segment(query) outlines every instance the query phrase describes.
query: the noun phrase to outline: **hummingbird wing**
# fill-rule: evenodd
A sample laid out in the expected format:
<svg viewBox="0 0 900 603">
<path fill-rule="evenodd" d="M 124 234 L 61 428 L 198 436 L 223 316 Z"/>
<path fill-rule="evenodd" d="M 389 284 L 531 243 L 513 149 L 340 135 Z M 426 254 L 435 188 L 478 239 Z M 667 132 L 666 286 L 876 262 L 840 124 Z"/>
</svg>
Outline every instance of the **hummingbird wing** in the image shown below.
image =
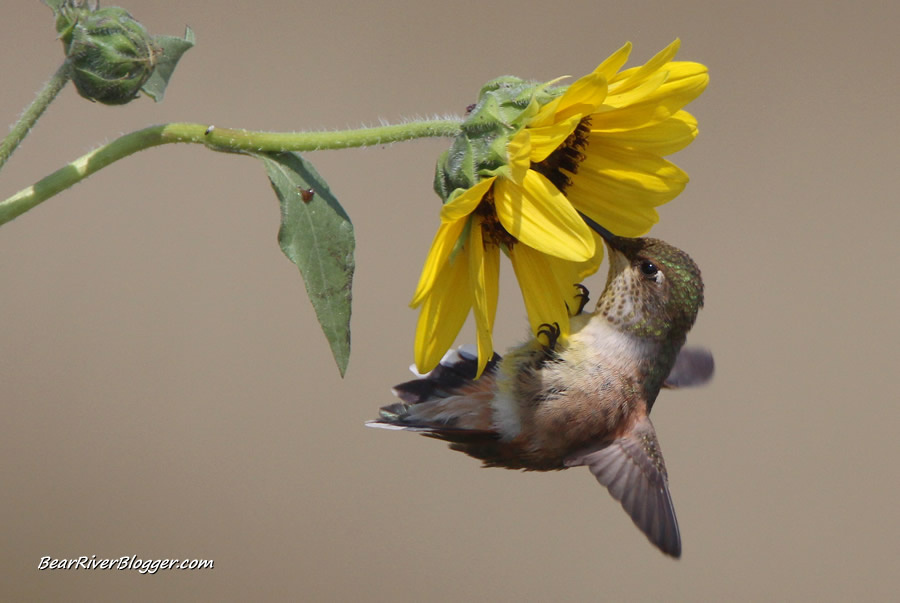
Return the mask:
<svg viewBox="0 0 900 603">
<path fill-rule="evenodd" d="M 681 556 L 681 543 L 678 525 L 668 486 L 667 473 L 654 429 L 648 417 L 643 415 L 628 433 L 612 441 L 582 450 L 564 460 L 567 467 L 586 465 L 598 480 L 622 506 L 651 542 L 667 555 L 677 558 Z"/>
<path fill-rule="evenodd" d="M 710 381 L 714 372 L 714 362 L 712 354 L 708 349 L 699 347 L 681 348 L 670 373 L 663 383 L 663 387 L 672 388 L 690 387 L 704 385 Z"/>
</svg>

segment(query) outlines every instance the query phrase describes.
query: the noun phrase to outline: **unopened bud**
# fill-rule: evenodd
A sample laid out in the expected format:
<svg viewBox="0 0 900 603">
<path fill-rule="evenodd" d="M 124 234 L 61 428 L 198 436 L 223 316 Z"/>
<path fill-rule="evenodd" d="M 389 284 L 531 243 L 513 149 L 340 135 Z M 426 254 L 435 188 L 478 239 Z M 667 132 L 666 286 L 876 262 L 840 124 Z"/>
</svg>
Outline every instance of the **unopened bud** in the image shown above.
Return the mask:
<svg viewBox="0 0 900 603">
<path fill-rule="evenodd" d="M 110 105 L 125 104 L 137 97 L 142 87 L 153 73 L 160 50 L 144 27 L 125 10 L 119 7 L 96 8 L 74 0 L 67 0 L 58 9 L 56 26 L 67 57 L 73 68 L 72 79 L 80 95 L 90 100 Z"/>
</svg>

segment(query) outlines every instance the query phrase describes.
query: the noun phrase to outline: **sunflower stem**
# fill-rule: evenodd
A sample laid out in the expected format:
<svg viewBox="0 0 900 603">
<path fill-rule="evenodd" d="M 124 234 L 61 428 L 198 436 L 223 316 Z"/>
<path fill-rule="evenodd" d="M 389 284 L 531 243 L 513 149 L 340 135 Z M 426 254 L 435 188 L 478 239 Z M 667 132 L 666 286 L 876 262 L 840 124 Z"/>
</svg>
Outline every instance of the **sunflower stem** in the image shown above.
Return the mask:
<svg viewBox="0 0 900 603">
<path fill-rule="evenodd" d="M 329 150 L 371 146 L 428 137 L 454 137 L 460 132 L 461 120 L 434 120 L 341 131 L 289 133 L 269 132 L 257 132 L 238 129 L 213 128 L 203 141 L 215 150 L 237 152 L 272 152 Z"/>
<path fill-rule="evenodd" d="M 56 194 L 77 183 L 103 168 L 138 151 L 169 143 L 187 143 L 202 144 L 213 150 L 223 152 L 277 152 L 327 150 L 376 145 L 428 137 L 451 137 L 459 134 L 460 120 L 434 120 L 352 130 L 327 132 L 283 133 L 258 132 L 234 129 L 216 128 L 204 124 L 174 123 L 149 127 L 123 136 L 88 153 L 0 203 L 0 225 L 5 224 Z"/>
<path fill-rule="evenodd" d="M 10 132 L 0 144 L 0 169 L 3 166 L 50 104 L 71 78 L 71 65 L 67 59 L 46 83 L 34 100 L 23 112 L 19 119 L 13 126 Z"/>
</svg>

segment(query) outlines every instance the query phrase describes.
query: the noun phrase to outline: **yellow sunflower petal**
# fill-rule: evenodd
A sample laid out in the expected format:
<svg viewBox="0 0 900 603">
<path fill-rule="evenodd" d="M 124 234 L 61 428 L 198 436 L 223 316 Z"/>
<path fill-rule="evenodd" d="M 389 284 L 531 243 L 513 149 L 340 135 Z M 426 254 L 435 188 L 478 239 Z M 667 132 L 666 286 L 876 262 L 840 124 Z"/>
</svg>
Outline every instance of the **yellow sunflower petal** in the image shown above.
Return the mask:
<svg viewBox="0 0 900 603">
<path fill-rule="evenodd" d="M 435 280 L 434 285 L 422 303 L 418 320 L 415 338 L 414 359 L 419 372 L 424 373 L 433 369 L 453 343 L 463 324 L 472 306 L 471 284 L 469 277 L 469 263 L 462 252 L 440 272 L 440 277 Z"/>
<path fill-rule="evenodd" d="M 600 136 L 590 135 L 588 139 L 588 151 L 579 167 L 576 178 L 588 176 L 592 173 L 599 173 L 622 180 L 627 186 L 639 189 L 648 193 L 662 193 L 677 188 L 679 192 L 689 180 L 688 175 L 676 165 L 654 153 L 649 153 L 636 149 L 619 146 L 613 141 Z M 647 204 L 658 204 L 648 199 Z"/>
<path fill-rule="evenodd" d="M 567 306 L 570 315 L 574 315 L 582 304 L 580 297 L 582 291 L 574 285 L 581 283 L 584 279 L 597 271 L 602 263 L 604 245 L 598 235 L 594 234 L 598 252 L 590 259 L 584 262 L 571 262 L 545 255 L 545 260 L 555 278 L 559 290 L 564 296 L 564 301 Z"/>
<path fill-rule="evenodd" d="M 664 91 L 671 87 L 693 85 L 693 81 L 699 77 L 708 79 L 708 68 L 705 64 L 689 61 L 675 61 L 667 65 L 665 70 L 669 72 Z"/>
<path fill-rule="evenodd" d="M 685 172 L 672 163 L 657 155 L 606 143 L 599 137 L 589 137 L 588 152 L 579 167 L 577 173 L 570 176 L 571 185 L 566 189 L 567 197 L 578 209 L 582 209 L 576 201 L 575 196 L 582 202 L 584 193 L 612 200 L 623 206 L 655 207 L 672 199 L 683 190 L 689 179 Z"/>
<path fill-rule="evenodd" d="M 622 66 L 624 65 L 628 58 L 632 49 L 632 43 L 626 42 L 627 43 L 605 60 L 595 69 L 594 73 L 604 78 L 607 82 L 611 80 Z"/>
<path fill-rule="evenodd" d="M 555 277 L 545 255 L 524 245 L 516 245 L 510 251 L 510 256 L 519 285 L 522 292 L 532 332 L 536 335 L 542 324 L 558 324 L 563 338 L 569 335 L 569 314 L 564 300 L 570 291 L 560 291 Z"/>
<path fill-rule="evenodd" d="M 435 235 L 412 300 L 409 305 L 413 308 L 419 306 L 435 285 L 436 281 L 446 267 L 450 256 L 466 224 L 466 220 L 459 220 L 455 222 L 442 223 Z"/>
<path fill-rule="evenodd" d="M 624 71 L 611 78 L 609 84 L 610 84 L 611 92 L 620 93 L 640 85 L 649 77 L 659 70 L 668 70 L 668 65 L 676 55 L 680 47 L 680 39 L 676 38 L 673 42 L 659 52 L 642 66 L 632 68 Z"/>
<path fill-rule="evenodd" d="M 595 136 L 602 137 L 603 142 L 636 149 L 648 153 L 652 153 L 663 156 L 674 153 L 682 149 L 692 142 L 698 133 L 697 121 L 689 112 L 681 110 L 670 118 L 647 127 L 609 132 L 591 129 Z"/>
<path fill-rule="evenodd" d="M 501 178 L 496 182 L 494 197 L 496 213 L 505 229 L 519 241 L 541 252 L 572 261 L 585 261 L 595 253 L 595 245 L 590 230 L 565 197 L 553 184 L 542 175 L 529 169 L 520 185 Z"/>
<path fill-rule="evenodd" d="M 468 245 L 469 253 L 469 276 L 473 291 L 473 310 L 476 324 L 478 359 L 476 378 L 480 376 L 486 365 L 493 355 L 492 332 L 497 305 L 499 270 L 499 248 L 491 245 L 485 250 L 480 219 L 476 220 L 471 229 Z"/>
<path fill-rule="evenodd" d="M 487 304 L 487 314 L 490 325 L 493 325 L 496 315 L 498 302 L 499 290 L 500 250 L 496 245 L 488 245 L 485 250 L 484 262 L 485 274 L 485 288 Z"/>
<path fill-rule="evenodd" d="M 514 182 L 519 183 L 523 181 L 530 168 L 531 144 L 531 133 L 529 129 L 522 129 L 512 137 L 506 145 L 507 153 L 507 167 L 508 179 Z M 503 182 L 502 178 L 499 182 Z"/>
<path fill-rule="evenodd" d="M 582 119 L 581 115 L 576 115 L 566 120 L 552 125 L 535 128 L 530 127 L 526 130 L 530 133 L 531 146 L 530 161 L 536 163 L 542 161 L 565 142 L 578 125 Z"/>
<path fill-rule="evenodd" d="M 595 73 L 591 73 L 575 81 L 562 96 L 554 117 L 555 121 L 565 120 L 575 115 L 581 115 L 592 112 L 603 103 L 607 95 L 607 82 L 605 78 Z"/>
<path fill-rule="evenodd" d="M 709 80 L 708 69 L 704 64 L 693 62 L 673 62 L 668 65 L 666 69 L 668 76 L 665 83 L 647 100 L 652 101 L 658 98 L 669 98 L 674 97 L 686 99 L 685 103 L 689 102 L 698 96 L 705 88 Z"/>
<path fill-rule="evenodd" d="M 529 127 L 544 127 L 576 116 L 580 117 L 598 110 L 605 100 L 607 93 L 607 82 L 603 77 L 595 73 L 591 73 L 575 81 L 562 96 L 543 106 L 538 114 L 529 121 Z"/>
<path fill-rule="evenodd" d="M 654 102 L 665 99 L 667 107 L 673 112 L 682 108 L 701 94 L 707 86 L 709 81 L 708 69 L 704 64 L 693 62 L 674 62 L 667 65 L 668 76 L 665 82 L 655 92 L 642 102 Z"/>
<path fill-rule="evenodd" d="M 646 234 L 654 224 L 658 222 L 658 214 L 654 207 L 646 205 L 623 203 L 620 196 L 616 196 L 615 192 L 604 191 L 601 195 L 595 187 L 584 186 L 580 183 L 571 186 L 567 191 L 567 195 L 575 207 L 580 211 L 618 236 L 635 237 Z"/>
<path fill-rule="evenodd" d="M 470 214 L 477 207 L 495 179 L 495 177 L 489 177 L 479 182 L 443 205 L 441 211 L 441 219 L 444 223 L 456 221 Z"/>
<path fill-rule="evenodd" d="M 669 74 L 665 82 L 648 95 L 635 103 L 605 110 L 605 108 L 591 117 L 591 127 L 609 131 L 643 127 L 657 123 L 672 116 L 702 93 L 708 83 L 709 79 L 706 67 L 698 63 L 675 62 L 668 65 Z"/>
<path fill-rule="evenodd" d="M 669 75 L 667 71 L 660 71 L 649 76 L 638 86 L 633 87 L 623 92 L 618 92 L 607 97 L 603 111 L 608 111 L 612 109 L 632 105 L 645 99 L 658 90 L 666 81 Z"/>
</svg>

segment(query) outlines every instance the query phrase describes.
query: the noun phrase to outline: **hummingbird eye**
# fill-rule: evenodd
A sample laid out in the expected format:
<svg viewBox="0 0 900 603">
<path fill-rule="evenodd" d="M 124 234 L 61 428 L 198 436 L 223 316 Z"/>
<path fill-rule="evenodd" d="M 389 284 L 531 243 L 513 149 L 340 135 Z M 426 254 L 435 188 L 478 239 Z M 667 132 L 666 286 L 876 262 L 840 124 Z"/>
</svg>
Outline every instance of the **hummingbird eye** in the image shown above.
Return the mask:
<svg viewBox="0 0 900 603">
<path fill-rule="evenodd" d="M 643 260 L 640 265 L 640 269 L 643 275 L 650 277 L 655 277 L 659 271 L 658 267 L 652 262 L 648 260 Z"/>
</svg>

